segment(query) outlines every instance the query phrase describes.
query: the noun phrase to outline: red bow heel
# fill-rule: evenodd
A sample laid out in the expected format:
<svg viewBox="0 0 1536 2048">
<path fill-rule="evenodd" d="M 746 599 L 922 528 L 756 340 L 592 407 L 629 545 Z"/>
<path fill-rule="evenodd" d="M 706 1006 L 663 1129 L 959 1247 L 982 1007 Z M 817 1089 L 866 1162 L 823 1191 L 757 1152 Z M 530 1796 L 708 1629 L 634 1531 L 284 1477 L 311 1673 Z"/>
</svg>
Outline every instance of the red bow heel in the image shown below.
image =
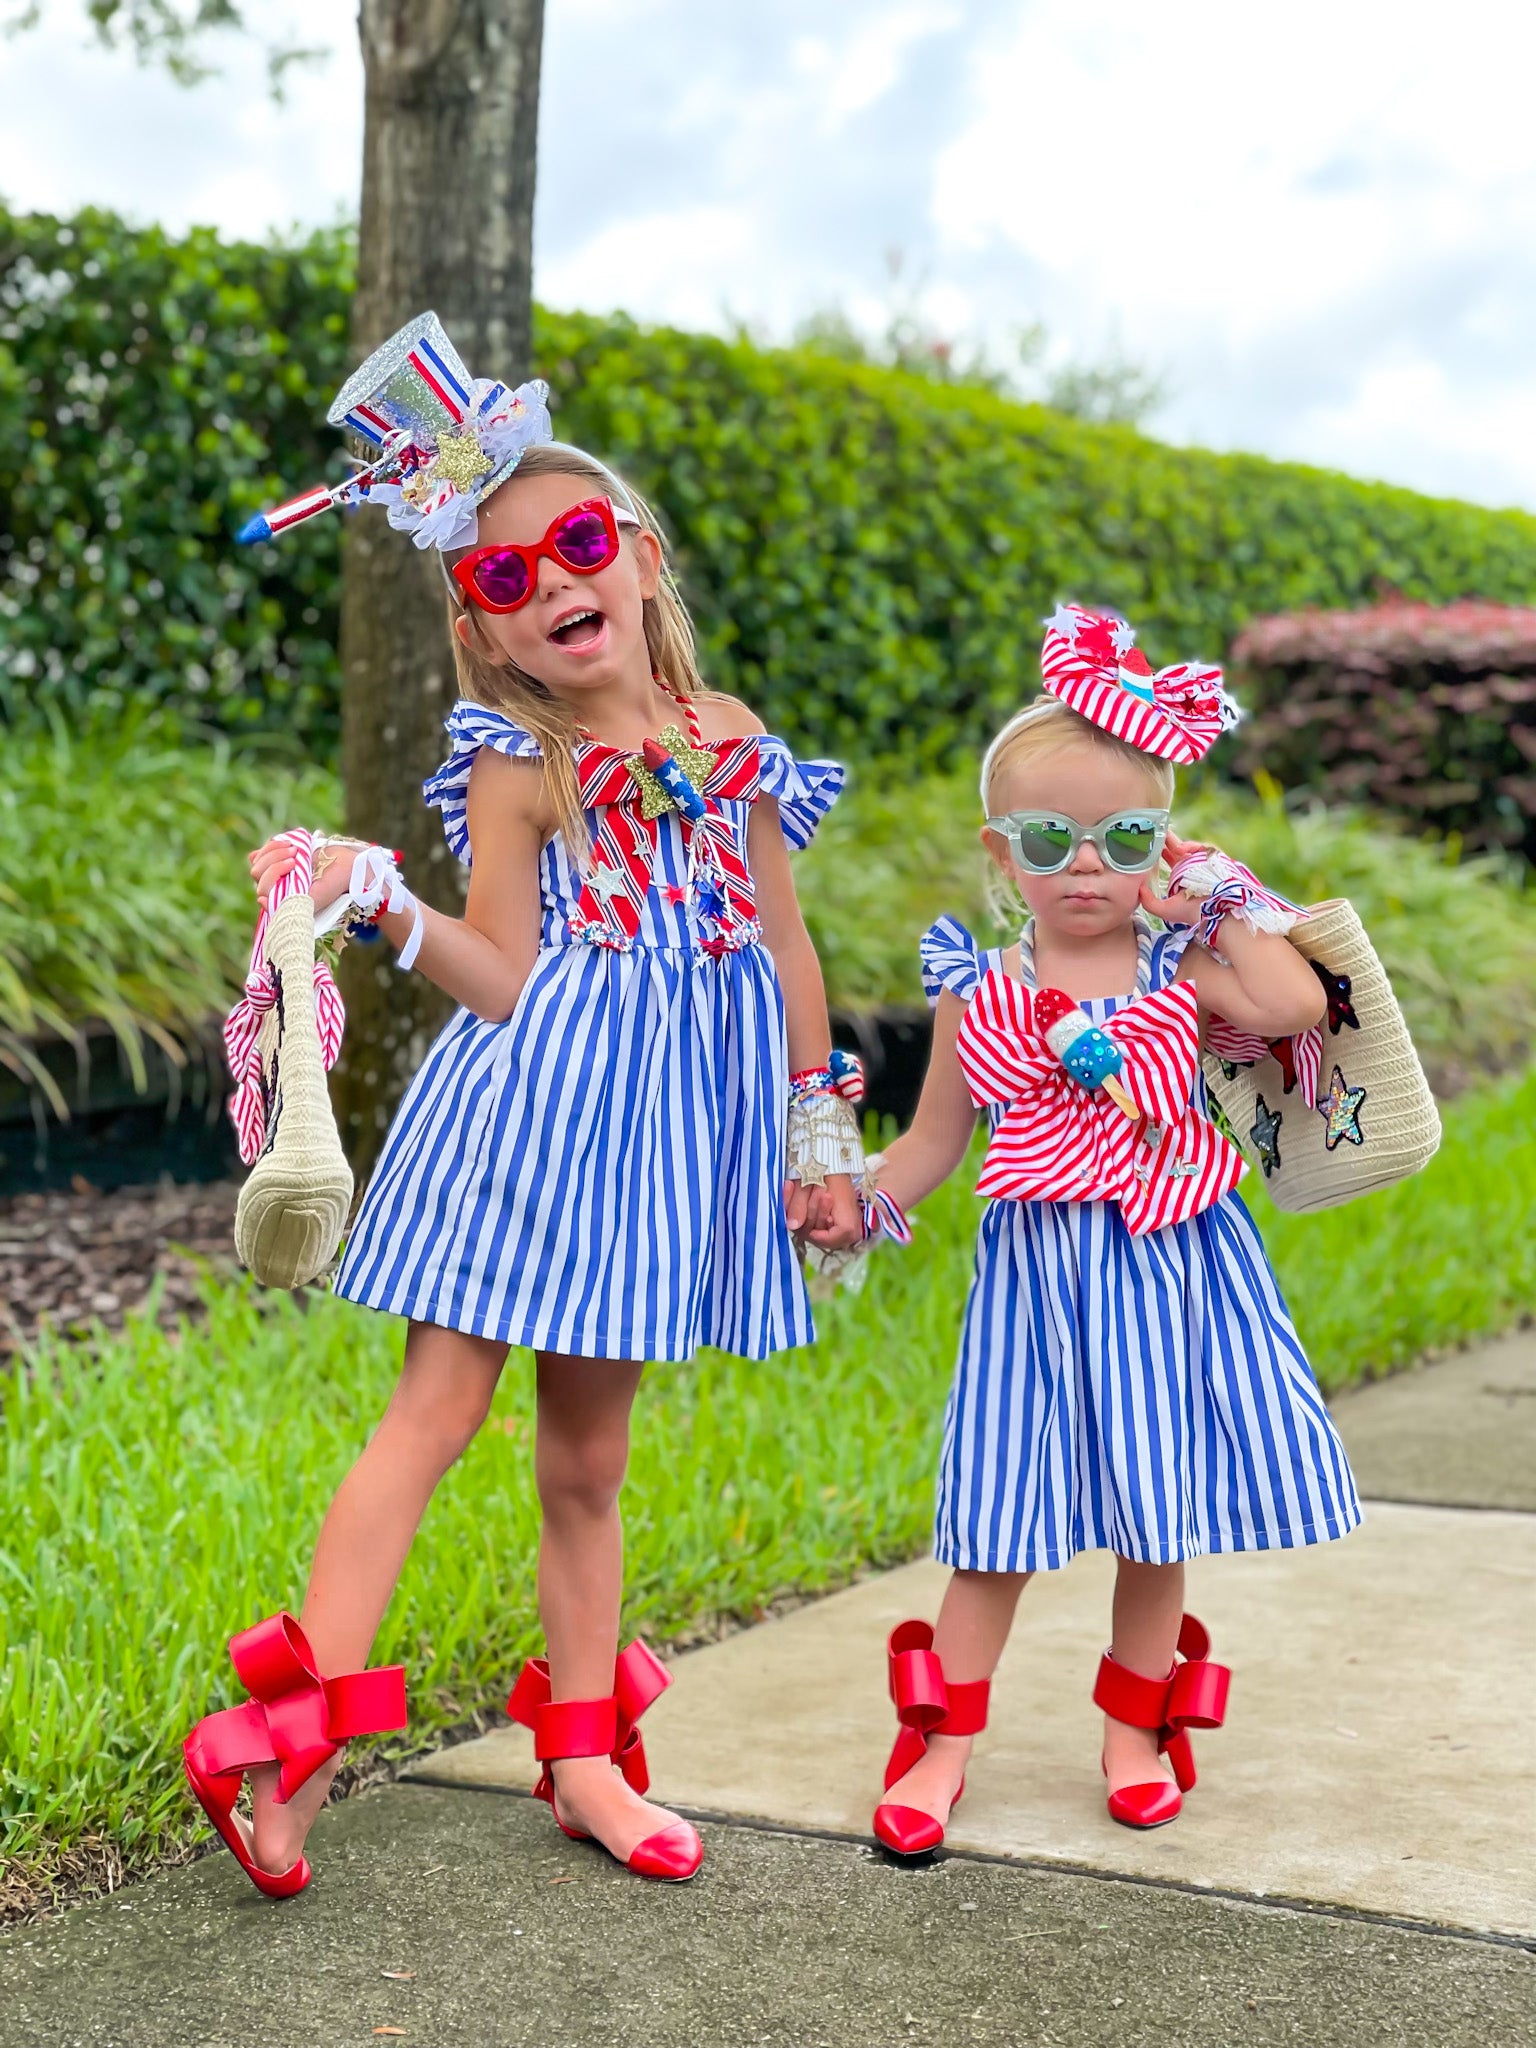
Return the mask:
<svg viewBox="0 0 1536 2048">
<path fill-rule="evenodd" d="M 888 1685 L 900 1727 L 883 1777 L 886 1790 L 907 1774 L 925 1753 L 930 1735 L 974 1736 L 986 1727 L 991 1681 L 947 1683 L 939 1656 L 932 1650 L 933 1628 L 923 1621 L 907 1621 L 893 1631 L 888 1642 Z M 917 1856 L 938 1848 L 944 1840 L 945 1824 L 919 1809 L 892 1803 L 881 1803 L 873 1816 L 873 1832 L 884 1846 L 900 1856 Z M 964 1789 L 963 1777 L 951 1806 L 958 1804 Z"/>
<path fill-rule="evenodd" d="M 272 1899 L 290 1898 L 308 1884 L 313 1873 L 304 1856 L 282 1874 L 261 1870 L 232 1815 L 244 1775 L 254 1766 L 275 1763 L 279 1765 L 278 1804 L 287 1803 L 313 1773 L 353 1737 L 401 1729 L 407 1720 L 404 1667 L 385 1667 L 323 1680 L 301 1626 L 291 1615 L 281 1612 L 232 1637 L 229 1647 L 235 1670 L 251 1696 L 244 1704 L 204 1716 L 183 1742 L 187 1782 L 212 1825 L 260 1892 Z"/>
<path fill-rule="evenodd" d="M 530 1659 L 519 1676 L 506 1705 L 510 1718 L 531 1730 L 541 1773 L 532 1796 L 548 1803 L 559 1827 L 571 1840 L 590 1841 L 592 1836 L 566 1825 L 559 1814 L 550 1764 L 561 1759 L 607 1755 L 634 1792 L 643 1797 L 651 1783 L 638 1721 L 655 1699 L 673 1683 L 671 1676 L 645 1643 L 636 1640 L 616 1659 L 614 1695 L 601 1700 L 553 1702 L 547 1659 Z M 639 1875 L 669 1882 L 683 1882 L 695 1875 L 703 1860 L 703 1843 L 690 1823 L 680 1820 L 641 1841 L 631 1852 L 624 1867 Z"/>
<path fill-rule="evenodd" d="M 1163 1779 L 1124 1787 L 1107 1795 L 1110 1817 L 1127 1826 L 1145 1829 L 1167 1824 L 1181 1812 L 1182 1794 L 1192 1789 L 1198 1780 L 1188 1730 L 1217 1728 L 1224 1724 L 1231 1673 L 1228 1667 L 1209 1661 L 1210 1637 L 1202 1623 L 1187 1613 L 1182 1619 L 1175 1663 L 1167 1679 L 1157 1680 L 1142 1676 L 1117 1663 L 1108 1651 L 1102 1658 L 1093 1692 L 1094 1703 L 1111 1718 L 1127 1725 L 1159 1732 L 1159 1752 L 1166 1754 L 1176 1776 L 1174 1785 Z"/>
</svg>

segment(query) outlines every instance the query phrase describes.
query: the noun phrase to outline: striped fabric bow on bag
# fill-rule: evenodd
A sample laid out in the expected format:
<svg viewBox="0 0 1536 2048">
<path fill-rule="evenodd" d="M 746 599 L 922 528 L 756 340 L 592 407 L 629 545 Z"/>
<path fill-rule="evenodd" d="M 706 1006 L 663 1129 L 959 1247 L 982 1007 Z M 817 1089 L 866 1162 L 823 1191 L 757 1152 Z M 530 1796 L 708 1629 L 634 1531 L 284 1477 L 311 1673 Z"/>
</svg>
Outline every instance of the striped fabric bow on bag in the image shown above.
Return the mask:
<svg viewBox="0 0 1536 2048">
<path fill-rule="evenodd" d="M 1037 995 L 995 968 L 982 978 L 959 1029 L 957 1052 L 976 1104 L 1007 1106 L 988 1149 L 976 1192 L 986 1197 L 1019 1200 L 1118 1203 L 1130 1232 L 1140 1235 L 1200 1214 L 1233 1189 L 1246 1169 L 1240 1152 L 1189 1102 L 1199 1069 L 1198 999 L 1193 985 L 1182 982 L 1124 1004 L 1100 1027 L 1122 1055 L 1117 1085 L 1138 1113 L 1132 1117 L 1101 1088 L 1086 1087 L 1067 1071 L 1036 1013 Z"/>
<path fill-rule="evenodd" d="M 298 828 L 276 835 L 276 842 L 292 850 L 294 865 L 276 880 L 259 914 L 243 994 L 227 1018 L 223 1032 L 226 1059 L 235 1087 L 229 1105 L 242 1163 L 249 1165 L 260 1155 L 266 1136 L 267 1107 L 258 1040 L 264 1018 L 280 1000 L 280 982 L 265 956 L 265 941 L 272 914 L 287 896 L 311 893 L 313 874 L 312 834 Z M 344 1004 L 328 964 L 317 957 L 314 966 L 315 1012 L 324 1067 L 329 1072 L 340 1053 L 345 1021 Z"/>
<path fill-rule="evenodd" d="M 719 810 L 721 801 L 753 801 L 760 788 L 760 749 L 755 736 L 709 742 L 663 734 L 674 741 L 671 754 L 662 757 L 680 771 L 664 782 L 642 766 L 642 757 L 590 741 L 579 748 L 577 765 L 582 807 L 598 814 L 593 853 L 580 898 L 569 922 L 573 937 L 616 950 L 628 950 L 638 933 L 655 863 L 662 811 L 677 811 L 688 858 L 690 890 L 705 932 L 701 947 L 716 957 L 760 940 L 753 881 L 734 824 Z M 681 802 L 668 793 L 673 786 L 683 790 Z"/>
</svg>

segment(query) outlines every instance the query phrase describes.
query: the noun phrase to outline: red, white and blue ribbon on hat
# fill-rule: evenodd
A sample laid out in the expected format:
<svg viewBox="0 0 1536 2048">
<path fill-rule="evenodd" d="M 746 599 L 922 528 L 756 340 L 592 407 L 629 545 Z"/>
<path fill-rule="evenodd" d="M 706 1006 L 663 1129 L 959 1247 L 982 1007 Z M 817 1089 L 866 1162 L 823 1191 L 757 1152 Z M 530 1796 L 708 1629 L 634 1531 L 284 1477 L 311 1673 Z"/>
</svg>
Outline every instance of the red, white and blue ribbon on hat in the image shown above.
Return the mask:
<svg viewBox="0 0 1536 2048">
<path fill-rule="evenodd" d="M 291 849 L 294 864 L 276 880 L 258 916 L 248 972 L 242 995 L 230 1013 L 222 1031 L 227 1063 L 235 1085 L 228 1109 L 237 1132 L 240 1159 L 248 1166 L 257 1159 L 265 1142 L 268 1104 L 258 1040 L 263 1019 L 280 999 L 278 975 L 265 958 L 265 939 L 273 914 L 281 902 L 292 895 L 312 892 L 313 840 L 309 831 L 298 828 L 276 835 L 275 843 Z M 324 1067 L 330 1071 L 339 1055 L 345 1023 L 344 1004 L 328 964 L 317 957 L 314 966 L 315 1013 Z"/>
<path fill-rule="evenodd" d="M 316 486 L 247 522 L 236 537 L 243 543 L 265 540 L 329 510 L 371 503 L 386 506 L 391 525 L 410 534 L 418 546 L 451 549 L 475 542 L 477 506 L 511 475 L 526 448 L 553 440 L 545 383 L 533 379 L 512 390 L 503 381 L 472 380 L 434 313 L 420 314 L 375 351 L 348 381 L 327 413 L 330 424 L 347 429 L 368 453 L 355 475 L 336 486 Z"/>
<path fill-rule="evenodd" d="M 1238 723 L 1243 713 L 1224 688 L 1222 669 L 1198 662 L 1180 662 L 1155 672 L 1135 645 L 1135 633 L 1123 619 L 1062 603 L 1048 621 L 1042 653 L 1042 675 L 1045 689 L 1083 717 L 1140 750 L 1179 765 L 1192 765 L 1202 759 L 1221 735 Z"/>
<path fill-rule="evenodd" d="M 1122 1054 L 1117 1088 L 1134 1106 L 1134 1118 L 1100 1088 L 1089 1088 L 1071 1076 L 1036 1012 L 1037 994 L 995 968 L 982 977 L 961 1024 L 956 1047 L 975 1103 L 1006 1105 L 976 1184 L 978 1194 L 998 1199 L 1118 1203 L 1130 1232 L 1140 1235 L 1200 1214 L 1236 1186 L 1245 1169 L 1241 1153 L 1191 1103 L 1201 1045 L 1198 1000 L 1193 984 L 1177 983 L 1124 1004 L 1101 1027 Z"/>
<path fill-rule="evenodd" d="M 654 868 L 660 819 L 643 815 L 643 794 L 631 769 L 636 755 L 589 741 L 576 750 L 581 807 L 597 813 L 592 856 L 580 897 L 568 921 L 573 938 L 619 950 L 628 950 L 637 935 Z M 695 908 L 707 930 L 700 945 L 717 956 L 761 939 L 753 881 L 733 824 L 719 809 L 721 801 L 754 801 L 760 788 L 760 750 L 755 736 L 705 742 L 693 735 L 693 750 L 713 756 L 714 767 L 690 786 L 703 802 L 700 814 L 678 808 Z"/>
</svg>

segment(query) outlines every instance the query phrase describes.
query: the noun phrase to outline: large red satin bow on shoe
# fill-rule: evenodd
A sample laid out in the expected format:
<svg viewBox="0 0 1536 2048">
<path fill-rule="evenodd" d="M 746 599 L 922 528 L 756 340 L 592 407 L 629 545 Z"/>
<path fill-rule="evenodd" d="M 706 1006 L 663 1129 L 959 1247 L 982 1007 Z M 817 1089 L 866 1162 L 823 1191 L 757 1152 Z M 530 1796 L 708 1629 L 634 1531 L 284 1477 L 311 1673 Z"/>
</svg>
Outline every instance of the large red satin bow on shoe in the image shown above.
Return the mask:
<svg viewBox="0 0 1536 2048">
<path fill-rule="evenodd" d="M 590 741 L 577 750 L 581 807 L 599 813 L 592 860 L 579 900 L 569 922 L 574 937 L 618 950 L 627 950 L 637 934 L 655 863 L 659 819 L 643 816 L 643 793 L 630 768 L 636 756 Z M 711 930 L 705 948 L 715 953 L 739 949 L 760 937 L 753 882 L 734 825 L 719 811 L 720 800 L 755 800 L 760 788 L 760 750 L 755 736 L 711 742 L 692 740 L 691 753 L 712 755 L 715 765 L 696 787 L 705 804 L 704 816 L 696 820 L 678 812 L 699 910 Z"/>
<path fill-rule="evenodd" d="M 990 1145 L 976 1191 L 986 1197 L 1021 1200 L 1117 1202 L 1132 1234 L 1142 1234 L 1197 1215 L 1234 1187 L 1245 1169 L 1241 1153 L 1189 1102 L 1198 1072 L 1199 1038 L 1198 1000 L 1193 984 L 1179 983 L 1127 1003 L 1101 1027 L 1120 1049 L 1124 1064 L 1117 1080 L 1140 1114 L 1133 1120 L 1101 1089 L 1087 1089 L 1069 1075 L 1035 1019 L 1035 994 L 1013 978 L 993 968 L 981 980 L 960 1027 L 956 1049 L 976 1103 L 1008 1105 Z"/>
<path fill-rule="evenodd" d="M 207 1716 L 196 1729 L 202 1767 L 211 1775 L 242 1772 L 273 1761 L 280 1766 L 277 1801 L 284 1804 L 341 1745 L 354 1737 L 404 1728 L 407 1718 L 404 1666 L 382 1667 L 328 1679 L 320 1677 L 312 1649 L 298 1621 L 282 1612 L 231 1638 L 230 1653 L 238 1675 L 252 1696 L 244 1704 Z"/>
<path fill-rule="evenodd" d="M 644 1642 L 637 1639 L 616 1657 L 614 1694 L 609 1700 L 552 1702 L 548 1659 L 529 1658 L 514 1685 L 505 1707 L 509 1717 L 534 1732 L 536 1756 L 541 1763 L 571 1755 L 608 1754 L 632 1789 L 643 1797 L 650 1783 L 643 1739 L 637 1724 L 649 1707 L 672 1684 L 671 1674 Z"/>
</svg>

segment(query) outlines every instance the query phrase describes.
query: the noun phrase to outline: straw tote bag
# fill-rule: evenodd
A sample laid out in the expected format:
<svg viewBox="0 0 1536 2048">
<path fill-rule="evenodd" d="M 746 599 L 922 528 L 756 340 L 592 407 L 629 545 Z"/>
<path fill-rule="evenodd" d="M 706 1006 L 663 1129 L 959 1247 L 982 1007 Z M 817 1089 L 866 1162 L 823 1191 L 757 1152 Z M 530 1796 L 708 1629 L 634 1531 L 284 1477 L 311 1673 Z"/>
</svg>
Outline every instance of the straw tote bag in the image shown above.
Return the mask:
<svg viewBox="0 0 1536 2048">
<path fill-rule="evenodd" d="M 1284 1211 L 1307 1212 L 1338 1205 L 1397 1182 L 1422 1168 L 1438 1149 L 1441 1133 L 1438 1111 L 1387 975 L 1351 903 L 1338 898 L 1315 905 L 1289 935 L 1290 943 L 1317 966 L 1331 992 L 1314 1110 L 1272 1054 L 1251 1065 L 1233 1065 L 1207 1050 L 1202 1056 L 1206 1082 L 1251 1165 L 1262 1175 L 1271 1200 Z"/>
<path fill-rule="evenodd" d="M 342 1149 L 325 1075 L 340 1046 L 341 1005 L 327 966 L 316 964 L 314 899 L 307 893 L 310 876 L 307 856 L 288 880 L 303 884 L 276 900 L 258 930 L 246 994 L 225 1031 L 233 1068 L 237 1041 L 244 1052 L 232 1108 L 244 1156 L 255 1161 L 237 1199 L 235 1249 L 243 1263 L 264 1286 L 293 1290 L 319 1278 L 335 1257 L 353 1195 L 353 1176 Z M 317 1016 L 317 994 L 325 1009 L 324 1021 Z"/>
</svg>

